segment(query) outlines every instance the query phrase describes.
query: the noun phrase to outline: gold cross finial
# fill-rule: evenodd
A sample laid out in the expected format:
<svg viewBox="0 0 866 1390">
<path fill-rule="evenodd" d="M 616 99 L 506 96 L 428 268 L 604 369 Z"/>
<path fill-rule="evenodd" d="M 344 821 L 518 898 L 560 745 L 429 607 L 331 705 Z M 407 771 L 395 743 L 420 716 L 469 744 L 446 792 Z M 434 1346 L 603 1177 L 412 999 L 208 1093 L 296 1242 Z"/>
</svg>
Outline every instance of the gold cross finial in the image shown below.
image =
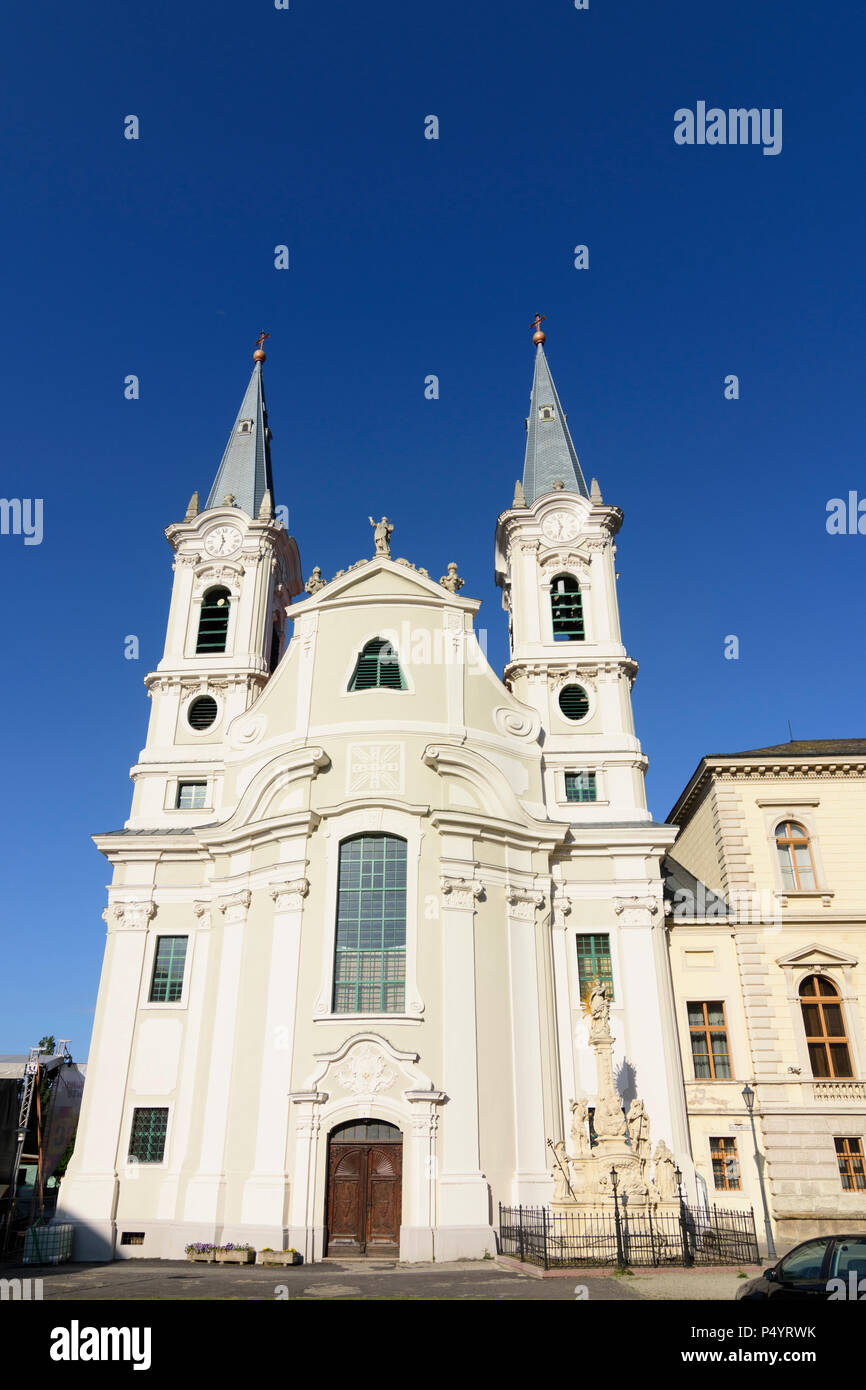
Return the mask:
<svg viewBox="0 0 866 1390">
<path fill-rule="evenodd" d="M 266 359 L 266 355 L 263 349 L 263 343 L 266 338 L 270 337 L 270 334 L 263 331 L 262 330 L 256 343 L 256 350 L 254 353 L 254 361 L 263 363 Z"/>
<path fill-rule="evenodd" d="M 533 342 L 537 345 L 543 344 L 546 340 L 546 335 L 541 329 L 541 323 L 546 319 L 546 315 L 541 315 L 537 313 L 530 327 L 536 329 L 533 338 Z"/>
</svg>

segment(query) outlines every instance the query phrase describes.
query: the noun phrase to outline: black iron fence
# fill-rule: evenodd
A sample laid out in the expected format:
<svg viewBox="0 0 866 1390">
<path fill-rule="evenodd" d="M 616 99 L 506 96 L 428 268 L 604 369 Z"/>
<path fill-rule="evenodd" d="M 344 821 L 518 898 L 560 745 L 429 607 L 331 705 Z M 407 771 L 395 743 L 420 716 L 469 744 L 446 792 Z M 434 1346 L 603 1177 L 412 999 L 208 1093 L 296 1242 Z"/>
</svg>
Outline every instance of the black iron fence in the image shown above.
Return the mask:
<svg viewBox="0 0 866 1390">
<path fill-rule="evenodd" d="M 653 1212 L 650 1207 L 633 1212 L 624 1201 L 608 1214 L 554 1211 L 544 1208 L 499 1206 L 499 1252 L 548 1269 L 560 1267 L 599 1265 L 627 1266 L 756 1264 L 760 1260 L 753 1212 L 712 1208 L 692 1208 L 682 1203 L 679 1212 Z"/>
</svg>

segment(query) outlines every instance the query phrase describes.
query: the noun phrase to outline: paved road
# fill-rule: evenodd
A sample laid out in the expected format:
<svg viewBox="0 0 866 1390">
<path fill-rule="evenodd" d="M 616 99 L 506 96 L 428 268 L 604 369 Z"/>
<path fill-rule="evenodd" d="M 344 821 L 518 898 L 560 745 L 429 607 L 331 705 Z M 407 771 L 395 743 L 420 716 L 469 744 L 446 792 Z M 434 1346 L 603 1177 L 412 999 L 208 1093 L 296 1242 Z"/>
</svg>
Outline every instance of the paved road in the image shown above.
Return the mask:
<svg viewBox="0 0 866 1390">
<path fill-rule="evenodd" d="M 142 1259 L 116 1262 L 109 1265 L 7 1266 L 0 1270 L 0 1277 L 42 1278 L 45 1301 L 178 1300 L 276 1300 L 430 1300 L 459 1301 L 470 1300 L 575 1301 L 577 1283 L 585 1287 L 589 1300 L 633 1300 L 641 1297 L 624 1278 L 581 1276 L 541 1279 L 504 1269 L 489 1261 L 404 1266 L 384 1261 L 331 1261 L 279 1270 L 255 1266 L 237 1267 Z"/>
</svg>

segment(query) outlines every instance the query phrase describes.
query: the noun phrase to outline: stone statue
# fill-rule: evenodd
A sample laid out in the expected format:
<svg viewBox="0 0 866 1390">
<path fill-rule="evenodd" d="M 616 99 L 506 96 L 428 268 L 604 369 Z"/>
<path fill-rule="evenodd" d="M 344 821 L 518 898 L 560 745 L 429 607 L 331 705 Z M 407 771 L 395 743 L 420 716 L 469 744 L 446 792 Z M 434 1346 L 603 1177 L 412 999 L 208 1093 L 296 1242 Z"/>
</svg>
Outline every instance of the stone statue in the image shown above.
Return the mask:
<svg viewBox="0 0 866 1390">
<path fill-rule="evenodd" d="M 314 594 L 324 587 L 324 583 L 322 576 L 321 567 L 315 566 L 305 585 L 305 592 L 311 595 Z"/>
<path fill-rule="evenodd" d="M 590 1037 L 608 1032 L 609 1024 L 609 1002 L 606 983 L 596 978 L 592 984 L 589 996 L 589 1010 L 591 1018 Z"/>
<path fill-rule="evenodd" d="M 369 522 L 374 529 L 375 555 L 382 555 L 390 557 L 390 539 L 395 527 L 384 515 L 378 523 L 370 515 Z"/>
<path fill-rule="evenodd" d="M 633 1150 L 640 1160 L 649 1160 L 651 1148 L 649 1136 L 650 1126 L 649 1115 L 642 1100 L 636 1097 L 631 1103 L 627 1116 L 627 1124 L 629 1136 Z"/>
<path fill-rule="evenodd" d="M 464 581 L 458 574 L 458 567 L 456 562 L 449 562 L 447 568 L 448 574 L 441 577 L 439 583 L 454 595 L 464 586 Z"/>
<path fill-rule="evenodd" d="M 590 1155 L 590 1142 L 588 1132 L 588 1104 L 586 1099 L 582 1097 L 570 1102 L 572 1118 L 571 1133 L 572 1149 L 575 1159 Z"/>
<path fill-rule="evenodd" d="M 554 1188 L 554 1202 L 566 1202 L 571 1200 L 571 1193 L 569 1189 L 568 1172 L 569 1163 L 564 1140 L 559 1140 L 553 1146 L 554 1161 L 553 1170 L 555 1187 Z"/>
<path fill-rule="evenodd" d="M 676 1177 L 676 1162 L 673 1154 L 668 1148 L 664 1141 L 660 1141 L 656 1148 L 654 1156 L 655 1169 L 654 1182 L 662 1201 L 673 1201 L 677 1199 L 678 1193 L 678 1187 Z"/>
</svg>

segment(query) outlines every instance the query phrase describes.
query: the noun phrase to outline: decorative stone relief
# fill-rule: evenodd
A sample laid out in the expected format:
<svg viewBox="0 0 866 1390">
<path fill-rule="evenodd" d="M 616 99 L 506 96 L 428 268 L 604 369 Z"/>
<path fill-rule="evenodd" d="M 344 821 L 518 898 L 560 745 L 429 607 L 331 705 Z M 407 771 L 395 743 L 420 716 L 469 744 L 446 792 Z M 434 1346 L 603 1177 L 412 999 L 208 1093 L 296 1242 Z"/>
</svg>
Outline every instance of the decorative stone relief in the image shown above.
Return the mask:
<svg viewBox="0 0 866 1390">
<path fill-rule="evenodd" d="M 441 880 L 441 889 L 444 900 L 444 906 L 450 909 L 464 910 L 469 911 L 474 909 L 474 903 L 482 896 L 484 889 L 483 884 L 477 881 L 443 876 Z"/>
<path fill-rule="evenodd" d="M 271 896 L 274 901 L 276 911 L 281 912 L 300 909 L 304 898 L 308 895 L 310 886 L 308 879 L 303 877 L 277 884 L 271 885 Z"/>
<path fill-rule="evenodd" d="M 530 890 L 509 886 L 506 889 L 506 900 L 509 910 L 509 916 L 522 920 L 534 921 L 536 910 L 545 904 L 545 894 Z"/>
<path fill-rule="evenodd" d="M 109 924 L 109 912 L 114 918 L 119 928 L 125 930 L 146 930 L 149 922 L 156 913 L 156 904 L 151 900 L 144 901 L 115 903 L 110 910 L 106 909 L 103 913 L 103 919 Z"/>
<path fill-rule="evenodd" d="M 218 904 L 220 912 L 224 915 L 226 922 L 235 923 L 245 921 L 252 897 L 250 890 L 242 890 L 232 895 L 224 898 Z"/>
<path fill-rule="evenodd" d="M 346 1090 L 358 1095 L 372 1095 L 390 1088 L 396 1079 L 394 1071 L 387 1066 L 385 1056 L 371 1044 L 365 1044 L 352 1050 L 341 1069 L 337 1073 L 337 1079 Z"/>
<path fill-rule="evenodd" d="M 502 706 L 494 709 L 494 721 L 499 732 L 506 736 L 530 740 L 536 738 L 541 724 L 535 711 L 521 712 Z"/>
<path fill-rule="evenodd" d="M 629 926 L 638 925 L 647 925 L 647 917 L 651 918 L 657 915 L 659 911 L 659 900 L 654 897 L 635 897 L 614 898 L 614 912 L 621 917 L 623 925 Z"/>
<path fill-rule="evenodd" d="M 347 760 L 347 794 L 351 795 L 369 792 L 401 792 L 403 788 L 403 745 L 398 743 L 349 744 Z"/>
</svg>

